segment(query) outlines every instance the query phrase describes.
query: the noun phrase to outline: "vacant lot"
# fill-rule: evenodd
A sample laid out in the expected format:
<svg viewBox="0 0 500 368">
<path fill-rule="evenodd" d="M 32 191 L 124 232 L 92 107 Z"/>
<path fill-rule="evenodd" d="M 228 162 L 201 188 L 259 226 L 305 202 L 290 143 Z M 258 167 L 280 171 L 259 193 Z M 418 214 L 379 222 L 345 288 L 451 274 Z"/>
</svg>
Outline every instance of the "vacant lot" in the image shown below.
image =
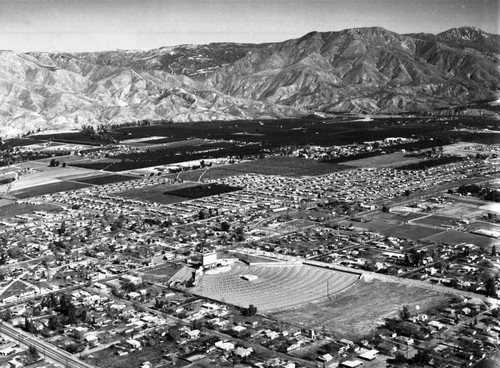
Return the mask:
<svg viewBox="0 0 500 368">
<path fill-rule="evenodd" d="M 353 287 L 344 292 L 334 296 L 329 300 L 311 304 L 298 308 L 272 314 L 272 316 L 285 322 L 309 328 L 320 329 L 324 328 L 338 338 L 358 339 L 368 334 L 384 322 L 384 318 L 395 316 L 404 305 L 409 305 L 410 311 L 415 312 L 415 306 L 419 306 L 421 312 L 439 305 L 449 298 L 445 295 L 425 289 L 394 283 L 390 283 L 374 280 L 369 282 L 359 282 Z"/>
</svg>

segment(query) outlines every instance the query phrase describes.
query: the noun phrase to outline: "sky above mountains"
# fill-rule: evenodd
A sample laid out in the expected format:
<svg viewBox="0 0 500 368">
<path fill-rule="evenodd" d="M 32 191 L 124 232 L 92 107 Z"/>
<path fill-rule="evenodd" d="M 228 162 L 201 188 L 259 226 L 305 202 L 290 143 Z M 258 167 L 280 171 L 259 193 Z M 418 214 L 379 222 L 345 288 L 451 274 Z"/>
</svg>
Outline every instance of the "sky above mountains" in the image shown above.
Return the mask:
<svg viewBox="0 0 500 368">
<path fill-rule="evenodd" d="M 348 28 L 379 26 L 398 33 L 414 33 L 419 32 L 438 33 L 454 27 L 465 26 L 478 27 L 489 33 L 500 34 L 500 12 L 498 0 L 174 0 L 0 0 L 0 48 L 21 51 L 97 51 L 119 49 L 143 50 L 179 44 L 201 44 L 213 42 L 240 42 L 251 43 L 274 42 L 299 37 L 311 31 L 337 31 Z"/>
</svg>

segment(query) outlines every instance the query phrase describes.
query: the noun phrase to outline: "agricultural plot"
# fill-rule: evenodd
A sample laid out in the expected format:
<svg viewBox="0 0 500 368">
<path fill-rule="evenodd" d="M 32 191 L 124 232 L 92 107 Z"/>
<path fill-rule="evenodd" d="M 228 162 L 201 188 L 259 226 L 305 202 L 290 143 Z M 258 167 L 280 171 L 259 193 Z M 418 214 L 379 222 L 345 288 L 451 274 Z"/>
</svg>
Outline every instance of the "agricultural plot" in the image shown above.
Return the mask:
<svg viewBox="0 0 500 368">
<path fill-rule="evenodd" d="M 392 283 L 373 280 L 369 282 L 361 281 L 344 292 L 322 301 L 304 306 L 272 314 L 271 316 L 288 323 L 315 329 L 324 329 L 332 333 L 335 338 L 347 338 L 355 340 L 372 332 L 379 326 L 383 324 L 385 318 L 394 317 L 407 304 L 413 314 L 418 304 L 420 313 L 440 305 L 448 300 L 449 296 L 429 290 L 407 285 L 400 283 Z"/>
<path fill-rule="evenodd" d="M 436 234 L 442 233 L 444 229 L 437 229 L 426 227 L 414 225 L 396 225 L 398 226 L 391 227 L 383 230 L 382 233 L 386 235 L 391 236 L 413 240 L 418 240 L 429 237 Z"/>
<path fill-rule="evenodd" d="M 191 289 L 190 292 L 203 297 L 207 297 L 242 307 L 247 307 L 251 304 L 255 305 L 260 312 L 268 312 L 287 308 L 308 303 L 333 295 L 346 289 L 358 281 L 359 275 L 347 273 L 317 267 L 295 264 L 285 265 L 281 264 L 257 265 L 253 266 L 237 263 L 226 272 L 214 275 L 206 274 L 201 277 L 197 286 Z M 252 281 L 243 279 L 240 275 L 254 275 L 258 278 Z"/>
</svg>

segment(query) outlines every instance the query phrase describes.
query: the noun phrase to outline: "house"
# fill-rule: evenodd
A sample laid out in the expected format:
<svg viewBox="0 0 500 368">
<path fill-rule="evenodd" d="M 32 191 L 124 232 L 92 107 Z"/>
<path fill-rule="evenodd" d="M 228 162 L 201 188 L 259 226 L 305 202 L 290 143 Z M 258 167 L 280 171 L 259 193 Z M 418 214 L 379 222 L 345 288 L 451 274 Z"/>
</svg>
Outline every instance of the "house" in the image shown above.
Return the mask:
<svg viewBox="0 0 500 368">
<path fill-rule="evenodd" d="M 234 331 L 240 333 L 246 330 L 247 328 L 243 326 L 239 325 L 232 327 L 233 332 Z"/>
<path fill-rule="evenodd" d="M 190 339 L 195 339 L 199 337 L 201 331 L 197 329 L 193 330 L 184 332 L 186 333 L 184 334 Z"/>
<path fill-rule="evenodd" d="M 341 366 L 344 367 L 351 368 L 355 368 L 360 366 L 363 365 L 363 362 L 358 360 L 352 360 L 354 361 L 349 360 L 341 363 Z"/>
<path fill-rule="evenodd" d="M 327 354 L 320 355 L 318 358 L 319 361 L 327 363 L 325 362 L 327 362 L 331 361 L 333 358 L 333 356 L 327 353 Z"/>
<path fill-rule="evenodd" d="M 376 354 L 380 352 L 377 350 L 372 350 L 374 349 L 366 351 L 365 351 L 358 355 L 359 358 L 370 361 L 374 360 L 376 358 Z"/>
<path fill-rule="evenodd" d="M 133 339 L 130 339 L 126 340 L 126 342 L 131 348 L 136 349 L 140 349 L 141 347 L 141 343 L 137 340 Z"/>
<path fill-rule="evenodd" d="M 233 343 L 225 341 L 219 341 L 215 343 L 215 346 L 220 349 L 226 351 L 230 351 L 235 349 L 235 345 Z"/>
<path fill-rule="evenodd" d="M 242 358 L 249 356 L 253 353 L 253 349 L 251 347 L 247 348 L 239 347 L 235 350 L 234 354 Z"/>
</svg>

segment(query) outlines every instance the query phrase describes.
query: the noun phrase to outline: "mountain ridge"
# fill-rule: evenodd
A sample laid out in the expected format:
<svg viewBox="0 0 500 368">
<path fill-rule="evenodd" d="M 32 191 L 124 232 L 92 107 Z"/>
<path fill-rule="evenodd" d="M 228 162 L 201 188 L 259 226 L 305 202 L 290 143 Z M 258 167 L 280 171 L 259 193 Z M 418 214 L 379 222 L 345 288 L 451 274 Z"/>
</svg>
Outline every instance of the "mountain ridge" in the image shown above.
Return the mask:
<svg viewBox="0 0 500 368">
<path fill-rule="evenodd" d="M 314 113 L 393 113 L 422 110 L 426 111 L 466 104 L 477 100 L 498 99 L 500 87 L 500 37 L 473 27 L 459 27 L 434 35 L 426 33 L 398 34 L 377 26 L 328 32 L 311 32 L 299 38 L 265 44 L 233 43 L 214 43 L 203 45 L 179 45 L 144 51 L 119 50 L 90 53 L 61 53 L 0 51 L 0 136 L 22 134 L 33 130 L 85 125 L 116 124 L 142 120 L 195 121 L 298 117 Z"/>
</svg>

